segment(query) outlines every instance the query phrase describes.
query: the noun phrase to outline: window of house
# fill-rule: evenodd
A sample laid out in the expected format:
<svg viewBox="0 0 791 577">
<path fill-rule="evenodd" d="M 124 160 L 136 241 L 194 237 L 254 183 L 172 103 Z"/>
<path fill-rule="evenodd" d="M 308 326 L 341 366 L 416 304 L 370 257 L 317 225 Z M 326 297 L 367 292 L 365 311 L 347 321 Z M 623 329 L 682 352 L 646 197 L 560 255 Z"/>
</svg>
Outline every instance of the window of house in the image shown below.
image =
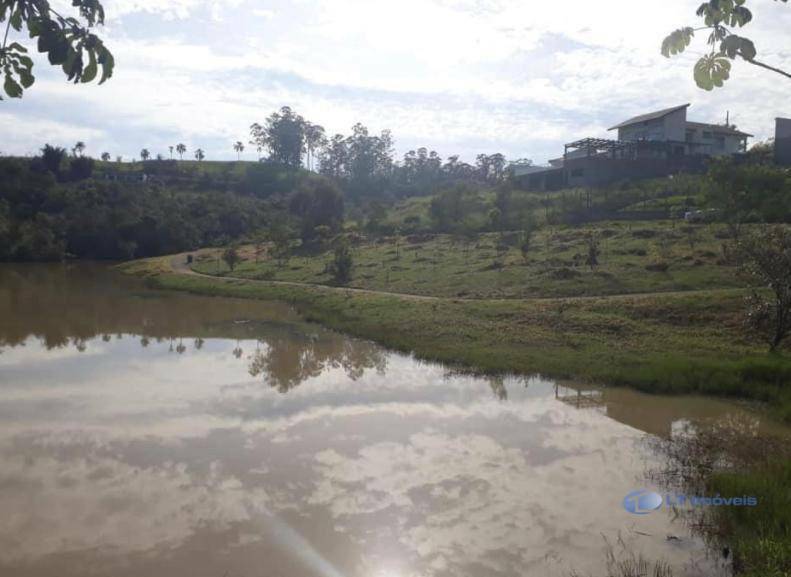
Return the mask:
<svg viewBox="0 0 791 577">
<path fill-rule="evenodd" d="M 708 131 L 704 131 L 703 134 L 703 138 L 706 139 L 711 139 L 712 137 L 712 132 Z"/>
<path fill-rule="evenodd" d="M 716 148 L 720 149 L 724 149 L 725 147 L 725 137 L 721 136 L 719 136 L 715 138 L 715 142 Z"/>
<path fill-rule="evenodd" d="M 689 142 L 690 142 L 694 141 L 695 131 L 693 130 L 687 130 L 686 133 L 686 141 Z"/>
<path fill-rule="evenodd" d="M 584 169 L 581 168 L 571 169 L 571 176 L 574 177 L 580 177 L 584 176 Z"/>
</svg>

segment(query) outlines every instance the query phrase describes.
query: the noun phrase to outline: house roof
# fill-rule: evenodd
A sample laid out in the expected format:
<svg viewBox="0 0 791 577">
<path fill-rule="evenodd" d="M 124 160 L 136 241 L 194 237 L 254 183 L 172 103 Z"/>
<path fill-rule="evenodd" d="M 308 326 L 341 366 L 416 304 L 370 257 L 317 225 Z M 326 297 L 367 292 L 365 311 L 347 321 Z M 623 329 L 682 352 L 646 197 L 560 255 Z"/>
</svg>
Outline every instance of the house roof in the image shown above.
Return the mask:
<svg viewBox="0 0 791 577">
<path fill-rule="evenodd" d="M 608 129 L 609 130 L 614 130 L 635 124 L 641 123 L 662 118 L 672 113 L 690 107 L 689 103 L 683 105 L 633 117 L 619 124 Z"/>
<path fill-rule="evenodd" d="M 749 137 L 755 136 L 738 130 L 733 127 L 729 126 L 687 121 L 687 128 L 693 128 L 707 130 L 717 133 Z"/>
</svg>

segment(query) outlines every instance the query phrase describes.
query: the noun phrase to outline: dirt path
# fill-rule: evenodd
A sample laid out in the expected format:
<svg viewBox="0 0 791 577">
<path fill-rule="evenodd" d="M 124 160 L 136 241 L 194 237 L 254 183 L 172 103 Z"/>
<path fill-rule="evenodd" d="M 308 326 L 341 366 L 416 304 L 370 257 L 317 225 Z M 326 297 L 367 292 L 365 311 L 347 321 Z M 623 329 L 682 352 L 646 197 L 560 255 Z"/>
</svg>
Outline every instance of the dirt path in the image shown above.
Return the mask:
<svg viewBox="0 0 791 577">
<path fill-rule="evenodd" d="M 169 263 L 174 272 L 218 280 L 241 280 L 256 284 L 276 286 L 307 288 L 336 293 L 340 292 L 348 294 L 362 294 L 376 296 L 386 296 L 415 301 L 461 301 L 465 302 L 498 301 L 554 301 L 569 302 L 602 299 L 609 299 L 620 300 L 646 298 L 661 296 L 686 296 L 734 292 L 741 290 L 732 288 L 658 292 L 626 293 L 607 295 L 556 297 L 549 297 L 478 299 L 458 297 L 443 297 L 345 287 L 336 287 L 327 285 L 289 281 L 262 280 L 239 277 L 210 275 L 194 271 L 186 262 L 187 255 L 196 253 L 181 253 L 170 257 Z"/>
</svg>

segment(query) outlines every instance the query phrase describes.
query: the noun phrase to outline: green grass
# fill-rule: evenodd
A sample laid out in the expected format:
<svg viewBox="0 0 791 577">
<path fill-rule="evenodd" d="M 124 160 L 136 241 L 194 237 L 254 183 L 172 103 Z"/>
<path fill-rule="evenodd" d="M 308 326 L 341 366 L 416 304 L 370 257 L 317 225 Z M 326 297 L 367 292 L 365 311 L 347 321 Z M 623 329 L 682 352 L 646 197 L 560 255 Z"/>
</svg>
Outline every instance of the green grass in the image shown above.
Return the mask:
<svg viewBox="0 0 791 577">
<path fill-rule="evenodd" d="M 715 494 L 738 496 L 753 495 L 758 497 L 760 503 L 755 507 L 719 507 L 714 513 L 717 524 L 725 535 L 729 536 L 734 552 L 734 563 L 738 575 L 746 577 L 789 577 L 791 573 L 791 458 L 758 467 L 748 472 L 715 474 L 709 481 L 709 491 Z"/>
<path fill-rule="evenodd" d="M 350 287 L 383 291 L 447 297 L 485 298 L 518 298 L 601 295 L 742 287 L 734 266 L 723 258 L 721 231 L 718 225 L 688 225 L 667 222 L 612 222 L 578 228 L 562 226 L 545 228 L 535 235 L 526 260 L 518 247 L 518 233 L 486 233 L 470 240 L 446 235 L 411 235 L 364 242 L 353 248 L 354 270 Z M 317 254 L 298 254 L 282 267 L 263 254 L 258 264 L 248 250 L 247 259 L 234 270 L 233 277 L 326 284 L 332 281 L 325 269 L 332 253 L 328 250 Z M 206 260 L 197 262 L 193 269 L 206 274 L 229 274 L 227 266 L 208 254 Z M 599 266 L 592 270 L 584 264 L 588 253 L 587 236 L 593 232 L 600 238 Z"/>
</svg>

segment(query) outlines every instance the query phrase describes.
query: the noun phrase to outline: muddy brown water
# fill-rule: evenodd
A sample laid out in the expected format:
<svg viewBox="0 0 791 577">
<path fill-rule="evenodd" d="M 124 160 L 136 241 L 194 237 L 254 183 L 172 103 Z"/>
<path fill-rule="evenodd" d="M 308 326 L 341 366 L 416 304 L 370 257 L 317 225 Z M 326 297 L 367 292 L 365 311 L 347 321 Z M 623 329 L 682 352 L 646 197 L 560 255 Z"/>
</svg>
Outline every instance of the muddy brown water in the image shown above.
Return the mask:
<svg viewBox="0 0 791 577">
<path fill-rule="evenodd" d="M 774 425 L 734 404 L 705 398 L 654 397 L 626 390 L 574 386 L 536 377 L 491 379 L 468 376 L 308 324 L 285 304 L 157 292 L 102 265 L 0 265 L 0 576 L 396 577 L 462 575 L 499 576 L 602 574 L 605 542 L 669 562 L 679 575 L 710 575 L 713 569 L 704 547 L 664 510 L 641 516 L 626 513 L 621 502 L 628 491 L 645 487 L 644 470 L 656 459 L 644 441 L 651 435 L 666 435 L 679 423 L 744 416 L 769 429 Z"/>
</svg>

